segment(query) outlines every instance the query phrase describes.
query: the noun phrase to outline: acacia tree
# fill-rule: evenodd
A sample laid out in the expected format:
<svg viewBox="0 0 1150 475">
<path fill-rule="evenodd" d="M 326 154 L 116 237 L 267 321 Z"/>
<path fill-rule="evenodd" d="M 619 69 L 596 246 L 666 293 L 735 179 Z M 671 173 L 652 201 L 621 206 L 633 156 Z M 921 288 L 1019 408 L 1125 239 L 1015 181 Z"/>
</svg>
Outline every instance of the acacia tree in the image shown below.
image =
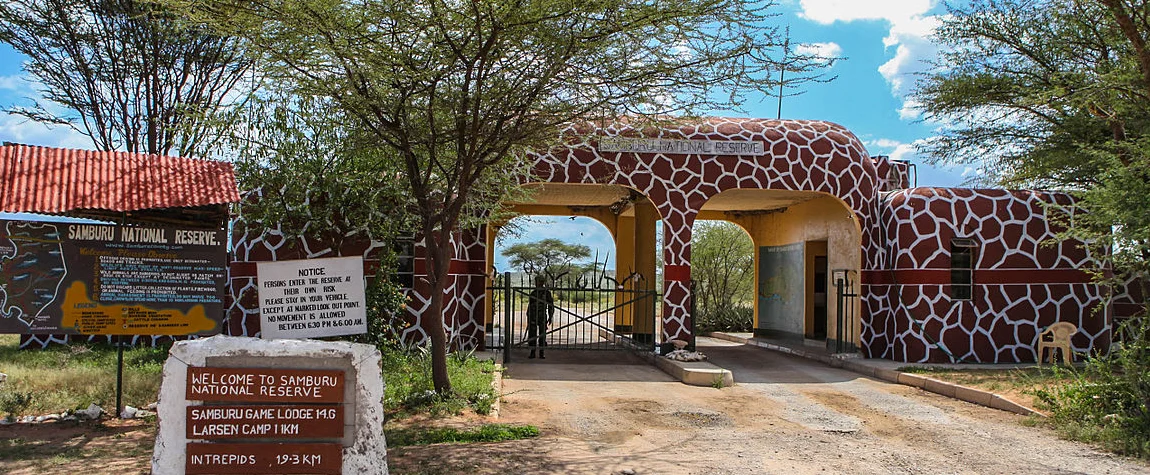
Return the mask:
<svg viewBox="0 0 1150 475">
<path fill-rule="evenodd" d="M 412 226 L 408 199 L 397 180 L 398 171 L 395 161 L 384 155 L 390 152 L 375 145 L 370 137 L 327 98 L 310 96 L 269 84 L 256 96 L 242 121 L 246 127 L 232 137 L 229 147 L 237 152 L 234 162 L 240 187 L 259 194 L 242 204 L 243 225 L 261 231 L 273 226 L 286 234 L 307 236 L 337 250 L 349 239 L 389 241 Z"/>
<path fill-rule="evenodd" d="M 331 98 L 366 134 L 398 161 L 417 222 L 414 230 L 424 239 L 430 296 L 421 321 L 431 339 L 433 379 L 437 392 L 449 392 L 442 311 L 454 230 L 480 225 L 514 189 L 528 150 L 557 145 L 559 125 L 580 121 L 614 120 L 629 115 L 636 123 L 652 117 L 736 107 L 751 92 L 773 94 L 784 37 L 770 24 L 770 4 L 734 0 L 674 0 L 650 2 L 623 0 L 499 0 L 400 2 L 313 0 L 168 0 L 183 6 L 193 18 L 211 21 L 225 34 L 246 37 L 276 81 L 288 81 L 309 94 Z M 786 55 L 787 87 L 815 79 L 826 61 L 790 53 Z"/>
<path fill-rule="evenodd" d="M 23 68 L 43 86 L 42 97 L 47 103 L 36 101 L 32 107 L 11 107 L 8 112 L 25 116 L 34 121 L 68 126 L 89 137 L 98 149 L 182 156 L 201 156 L 210 152 L 223 136 L 245 96 L 238 91 L 253 64 L 244 54 L 243 43 L 236 38 L 216 35 L 204 28 L 176 21 L 178 17 L 162 6 L 138 0 L 8 0 L 0 4 L 0 39 L 28 58 Z"/>
<path fill-rule="evenodd" d="M 713 221 L 698 221 L 692 233 L 692 276 L 696 283 L 695 290 L 700 312 L 710 314 L 751 301 L 754 297 L 754 252 L 752 240 L 738 225 L 729 222 Z"/>
<path fill-rule="evenodd" d="M 509 258 L 509 264 L 514 268 L 518 268 L 530 274 L 544 275 L 552 282 L 565 275 L 574 272 L 578 273 L 586 267 L 578 265 L 576 261 L 590 257 L 590 249 L 587 245 L 566 243 L 557 239 L 544 239 L 539 241 L 526 243 L 517 243 L 506 248 L 501 254 Z"/>
<path fill-rule="evenodd" d="M 971 164 L 988 170 L 987 179 L 1006 186 L 1059 188 L 1074 191 L 1086 213 L 1076 213 L 1068 234 L 1090 243 L 1098 254 L 1111 256 L 1117 276 L 1115 284 L 1137 279 L 1145 284 L 1150 258 L 1150 178 L 1150 52 L 1145 45 L 1150 34 L 1150 0 L 978 0 L 960 8 L 952 8 L 935 34 L 944 51 L 934 71 L 923 78 L 915 95 L 929 118 L 944 124 L 943 133 L 929 141 L 923 150 L 936 162 Z"/>
</svg>

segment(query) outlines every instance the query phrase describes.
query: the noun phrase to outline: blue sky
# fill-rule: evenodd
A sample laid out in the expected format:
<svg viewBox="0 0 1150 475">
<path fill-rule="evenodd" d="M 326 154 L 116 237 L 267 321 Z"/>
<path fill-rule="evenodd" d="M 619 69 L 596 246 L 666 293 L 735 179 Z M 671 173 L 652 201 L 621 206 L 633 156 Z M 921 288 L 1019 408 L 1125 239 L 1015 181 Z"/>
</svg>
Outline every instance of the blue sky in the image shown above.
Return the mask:
<svg viewBox="0 0 1150 475">
<path fill-rule="evenodd" d="M 929 166 L 916 156 L 912 144 L 936 133 L 937 124 L 922 122 L 907 97 L 913 86 L 915 73 L 927 70 L 924 62 L 934 57 L 936 51 L 928 37 L 943 9 L 937 0 L 779 0 L 777 24 L 790 27 L 793 42 L 808 48 L 847 58 L 834 64 L 829 73 L 839 77 L 831 83 L 806 85 L 804 94 L 784 99 L 782 109 L 783 118 L 828 120 L 843 125 L 859 137 L 872 155 L 887 155 L 917 163 L 920 186 L 958 186 L 975 171 L 968 168 L 948 169 Z M 611 240 L 605 228 L 587 218 L 572 220 L 567 217 L 537 217 L 526 225 L 523 237 L 505 240 L 508 244 L 521 240 L 532 241 L 553 237 L 586 244 L 604 254 L 614 254 Z M 91 148 L 89 140 L 63 127 L 50 129 L 15 116 L 0 113 L 0 140 L 38 145 L 80 148 Z M 0 45 L 0 106 L 25 105 L 36 95 L 36 86 L 25 79 L 20 68 L 22 58 L 5 45 Z M 772 118 L 776 116 L 777 101 L 773 98 L 764 98 L 747 104 L 748 116 Z M 501 269 L 506 268 L 505 260 L 498 258 L 496 265 Z"/>
</svg>

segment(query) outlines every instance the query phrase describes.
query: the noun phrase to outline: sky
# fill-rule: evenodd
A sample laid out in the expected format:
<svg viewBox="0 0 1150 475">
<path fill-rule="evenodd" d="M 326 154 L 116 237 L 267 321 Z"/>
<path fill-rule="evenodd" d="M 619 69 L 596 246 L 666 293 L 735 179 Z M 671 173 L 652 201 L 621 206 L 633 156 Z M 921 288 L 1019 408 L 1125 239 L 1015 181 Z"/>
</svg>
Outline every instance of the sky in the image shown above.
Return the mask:
<svg viewBox="0 0 1150 475">
<path fill-rule="evenodd" d="M 914 89 L 915 74 L 926 71 L 937 51 L 928 38 L 944 9 L 937 0 L 777 0 L 775 21 L 782 27 L 789 27 L 793 42 L 810 51 L 818 51 L 845 58 L 834 63 L 827 73 L 838 77 L 833 82 L 807 85 L 802 95 L 784 98 L 782 105 L 782 118 L 825 120 L 840 124 L 855 133 L 863 141 L 870 155 L 887 155 L 917 164 L 919 186 L 959 186 L 976 171 L 970 168 L 941 168 L 928 165 L 915 152 L 913 144 L 934 134 L 938 126 L 922 120 L 908 96 Z M 520 237 L 501 240 L 504 245 L 553 237 L 589 245 L 602 256 L 614 254 L 611 238 L 603 226 L 587 218 L 553 217 L 532 217 Z M 71 148 L 92 148 L 87 138 L 64 127 L 47 128 L 18 116 L 0 113 L 0 141 Z M 25 77 L 20 67 L 23 58 L 5 45 L 0 44 L 0 107 L 30 104 L 30 98 L 37 97 L 37 87 Z M 765 97 L 746 104 L 748 117 L 776 118 L 778 99 Z M 499 255 L 497 250 L 496 268 L 506 270 L 506 259 Z"/>
</svg>

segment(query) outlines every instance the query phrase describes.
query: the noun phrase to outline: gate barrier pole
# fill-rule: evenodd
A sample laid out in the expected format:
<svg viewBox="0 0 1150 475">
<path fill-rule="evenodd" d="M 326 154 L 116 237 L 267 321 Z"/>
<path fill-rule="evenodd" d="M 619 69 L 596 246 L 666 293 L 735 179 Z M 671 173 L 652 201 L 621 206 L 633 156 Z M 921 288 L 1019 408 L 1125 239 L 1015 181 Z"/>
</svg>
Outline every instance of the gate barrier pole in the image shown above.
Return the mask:
<svg viewBox="0 0 1150 475">
<path fill-rule="evenodd" d="M 511 346 L 513 339 L 513 330 L 511 327 L 511 280 L 511 272 L 504 272 L 504 279 L 503 293 L 504 303 L 504 321 L 503 336 L 504 364 L 510 363 Z"/>
</svg>

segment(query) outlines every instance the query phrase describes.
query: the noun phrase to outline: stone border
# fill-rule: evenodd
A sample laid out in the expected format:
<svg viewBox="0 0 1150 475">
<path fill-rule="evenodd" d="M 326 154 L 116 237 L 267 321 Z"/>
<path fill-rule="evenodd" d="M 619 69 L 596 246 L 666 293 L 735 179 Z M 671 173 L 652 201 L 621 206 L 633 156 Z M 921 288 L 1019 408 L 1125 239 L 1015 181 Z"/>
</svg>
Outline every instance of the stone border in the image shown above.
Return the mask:
<svg viewBox="0 0 1150 475">
<path fill-rule="evenodd" d="M 502 384 L 503 374 L 506 368 L 503 363 L 503 350 L 497 351 L 489 350 L 493 355 L 492 360 L 494 364 L 492 387 L 495 393 L 490 416 L 498 420 L 500 415 L 503 393 L 503 386 Z"/>
<path fill-rule="evenodd" d="M 735 382 L 732 372 L 706 361 L 690 362 L 683 362 L 656 355 L 654 355 L 654 363 L 656 367 L 685 384 L 696 386 L 715 386 L 719 384 L 723 387 L 733 386 Z"/>
<path fill-rule="evenodd" d="M 833 367 L 840 368 L 885 381 L 919 388 L 926 391 L 976 404 L 1025 416 L 1033 415 L 1042 417 L 1046 415 L 996 394 L 978 389 L 922 376 L 874 366 L 854 358 L 834 356 L 798 348 L 791 348 L 759 340 L 744 338 L 720 332 L 716 332 L 705 335 L 716 339 L 756 346 L 782 353 L 818 361 Z"/>
</svg>

